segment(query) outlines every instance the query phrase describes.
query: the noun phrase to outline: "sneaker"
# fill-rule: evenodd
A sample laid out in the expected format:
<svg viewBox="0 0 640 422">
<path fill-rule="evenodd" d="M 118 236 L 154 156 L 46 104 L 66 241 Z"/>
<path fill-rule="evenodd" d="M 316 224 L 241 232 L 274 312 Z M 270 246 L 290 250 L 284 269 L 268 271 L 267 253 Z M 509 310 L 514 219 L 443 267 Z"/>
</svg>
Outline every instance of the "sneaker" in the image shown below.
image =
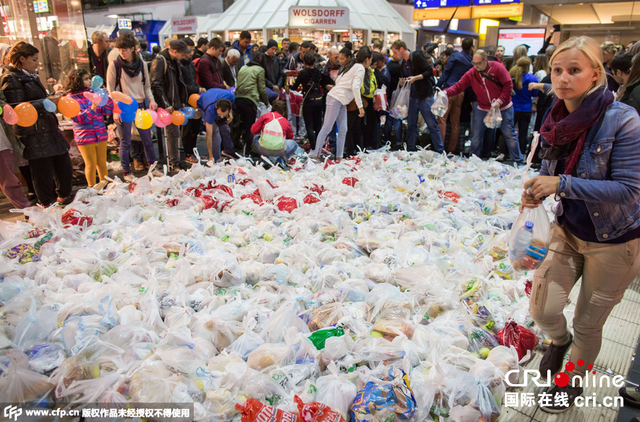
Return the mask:
<svg viewBox="0 0 640 422">
<path fill-rule="evenodd" d="M 570 333 L 570 341 L 565 345 L 561 346 L 557 346 L 552 343 L 546 351 L 540 362 L 539 370 L 542 375 L 543 376 L 549 372 L 551 379 L 559 372 L 561 371 L 565 355 L 572 343 L 573 336 Z"/>
<path fill-rule="evenodd" d="M 620 396 L 622 396 L 624 400 L 625 406 L 640 407 L 640 387 L 623 387 L 619 389 Z"/>
<path fill-rule="evenodd" d="M 72 203 L 73 202 L 73 198 L 74 197 L 70 196 L 66 198 L 57 198 L 57 205 L 61 207 L 63 207 Z"/>
<path fill-rule="evenodd" d="M 128 183 L 132 183 L 134 180 L 135 179 L 133 175 L 129 172 L 130 173 L 125 173 L 123 177 L 123 180 Z"/>
<path fill-rule="evenodd" d="M 103 180 L 93 186 L 93 189 L 100 191 L 106 187 L 108 185 L 109 181 L 107 180 Z"/>
<path fill-rule="evenodd" d="M 141 171 L 146 170 L 146 166 L 145 165 L 142 161 L 134 159 L 134 164 L 133 166 L 135 171 Z"/>
<path fill-rule="evenodd" d="M 185 159 L 185 162 L 192 165 L 199 164 L 199 161 L 194 157 L 190 156 Z"/>
<path fill-rule="evenodd" d="M 547 392 L 549 399 L 547 402 L 540 405 L 541 410 L 547 413 L 556 414 L 565 412 L 573 406 L 577 397 L 583 394 L 583 387 L 575 387 L 568 385 L 564 387 L 554 386 Z"/>
</svg>

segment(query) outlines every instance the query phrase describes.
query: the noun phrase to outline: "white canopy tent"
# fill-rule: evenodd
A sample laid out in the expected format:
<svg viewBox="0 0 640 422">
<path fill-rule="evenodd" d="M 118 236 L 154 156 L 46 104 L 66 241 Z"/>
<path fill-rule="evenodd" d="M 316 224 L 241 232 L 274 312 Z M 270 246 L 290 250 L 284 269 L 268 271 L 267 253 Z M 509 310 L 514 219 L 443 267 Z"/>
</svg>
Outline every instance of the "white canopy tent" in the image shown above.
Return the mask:
<svg viewBox="0 0 640 422">
<path fill-rule="evenodd" d="M 268 39 L 267 34 L 268 30 L 285 28 L 285 37 L 290 29 L 296 29 L 289 26 L 289 7 L 294 6 L 331 7 L 345 7 L 349 9 L 350 27 L 340 28 L 346 31 L 360 30 L 366 33 L 365 44 L 369 44 L 372 39 L 372 31 L 384 34 L 383 40 L 386 44 L 387 34 L 393 33 L 406 42 L 409 48 L 413 49 L 415 45 L 415 31 L 403 17 L 385 0 L 238 0 L 217 19 L 212 19 L 204 26 L 210 38 L 216 34 L 224 34 L 225 40 L 232 41 L 229 36 L 229 32 L 246 30 L 251 31 L 262 31 L 264 40 Z"/>
<path fill-rule="evenodd" d="M 215 14 L 210 14 L 206 16 L 197 16 L 197 28 L 195 34 L 186 34 L 189 35 L 194 35 L 198 37 L 209 33 L 206 29 L 210 21 L 218 18 L 223 14 L 217 13 Z M 159 33 L 160 43 L 161 46 L 164 47 L 164 40 L 168 38 L 173 38 L 172 27 L 172 19 L 169 19 L 162 28 Z"/>
</svg>

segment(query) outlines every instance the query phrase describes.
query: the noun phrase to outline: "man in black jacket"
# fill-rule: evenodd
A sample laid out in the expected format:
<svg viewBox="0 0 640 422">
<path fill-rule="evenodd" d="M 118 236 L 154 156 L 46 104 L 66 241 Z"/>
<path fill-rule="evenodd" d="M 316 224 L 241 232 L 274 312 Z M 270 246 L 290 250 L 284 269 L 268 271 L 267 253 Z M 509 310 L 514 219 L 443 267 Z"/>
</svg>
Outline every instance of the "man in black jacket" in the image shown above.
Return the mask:
<svg viewBox="0 0 640 422">
<path fill-rule="evenodd" d="M 189 38 L 184 39 L 187 44 L 192 50 L 192 52 L 185 54 L 185 59 L 181 60 L 182 67 L 185 85 L 187 86 L 187 92 L 189 96 L 195 93 L 204 93 L 206 90 L 198 85 L 197 80 L 197 74 L 196 67 L 193 61 L 195 43 Z M 201 119 L 190 119 L 181 129 L 182 141 L 186 157 L 187 163 L 194 164 L 198 161 L 194 157 L 193 152 L 197 142 L 197 137 L 200 131 L 201 123 Z"/>
<path fill-rule="evenodd" d="M 188 90 L 180 61 L 185 59 L 191 51 L 183 40 L 172 39 L 168 47 L 161 51 L 152 63 L 150 73 L 151 87 L 154 98 L 159 107 L 164 109 L 169 113 L 183 108 L 188 101 Z M 180 133 L 180 127 L 170 124 L 165 127 L 165 140 L 169 166 L 172 171 L 179 170 L 182 166 L 179 153 Z"/>
<path fill-rule="evenodd" d="M 416 151 L 417 129 L 418 113 L 422 114 L 423 118 L 428 126 L 433 144 L 436 152 L 443 152 L 444 148 L 436 118 L 431 111 L 431 105 L 433 105 L 433 87 L 435 84 L 435 79 L 433 69 L 428 63 L 424 55 L 418 51 L 411 52 L 403 41 L 397 40 L 392 44 L 391 49 L 393 53 L 394 59 L 400 61 L 400 86 L 404 86 L 405 82 L 411 84 L 411 89 L 408 114 L 408 122 L 407 147 L 409 151 Z"/>
<path fill-rule="evenodd" d="M 278 48 L 278 42 L 272 39 L 268 41 L 266 53 L 266 58 L 265 81 L 270 103 L 274 101 L 279 97 L 280 88 L 284 85 L 284 75 L 281 62 L 275 55 Z"/>
<path fill-rule="evenodd" d="M 239 51 L 235 49 L 230 49 L 227 53 L 226 57 L 221 60 L 221 69 L 224 82 L 227 86 L 231 87 L 235 87 L 237 82 L 237 74 L 236 65 L 240 60 L 241 56 Z"/>
<path fill-rule="evenodd" d="M 392 142 L 392 149 L 400 149 L 403 139 L 403 133 L 402 120 L 394 118 L 394 117 L 387 113 L 383 134 L 386 141 Z M 390 107 L 393 93 L 397 89 L 400 77 L 400 67 L 399 62 L 391 58 L 383 69 L 382 72 L 390 81 L 387 87 L 387 98 Z M 394 136 L 392 140 L 392 131 Z"/>
</svg>

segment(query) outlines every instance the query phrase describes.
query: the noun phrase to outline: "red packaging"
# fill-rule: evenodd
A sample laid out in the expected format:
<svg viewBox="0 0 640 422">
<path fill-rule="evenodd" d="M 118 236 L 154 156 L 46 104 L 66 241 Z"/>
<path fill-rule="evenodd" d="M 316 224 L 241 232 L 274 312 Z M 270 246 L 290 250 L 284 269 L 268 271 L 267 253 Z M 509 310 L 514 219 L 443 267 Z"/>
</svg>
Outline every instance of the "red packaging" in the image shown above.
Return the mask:
<svg viewBox="0 0 640 422">
<path fill-rule="evenodd" d="M 297 202 L 294 198 L 286 197 L 281 197 L 277 202 L 277 206 L 280 211 L 285 211 L 290 213 L 294 210 L 298 208 Z"/>
<path fill-rule="evenodd" d="M 66 225 L 71 225 L 82 226 L 86 224 L 87 227 L 91 226 L 94 218 L 85 216 L 77 210 L 73 209 L 70 209 L 64 213 L 62 217 L 62 223 Z"/>
<path fill-rule="evenodd" d="M 318 198 L 318 194 L 314 193 L 309 193 L 311 194 L 306 195 L 304 199 L 304 203 L 307 204 L 311 204 L 320 202 L 320 199 Z"/>
<path fill-rule="evenodd" d="M 528 350 L 533 350 L 539 341 L 537 336 L 531 331 L 524 327 L 519 325 L 513 320 L 506 321 L 506 323 L 504 328 L 497 332 L 497 336 L 499 343 L 504 346 L 509 347 L 513 345 L 516 349 L 518 353 L 519 359 L 521 359 L 526 355 Z"/>
<path fill-rule="evenodd" d="M 241 422 L 301 422 L 301 419 L 293 413 L 284 411 L 279 409 L 274 409 L 273 407 L 263 404 L 257 400 L 249 398 L 244 405 L 236 404 L 235 407 L 241 414 Z"/>
<path fill-rule="evenodd" d="M 129 186 L 128 191 L 131 193 L 133 193 L 137 185 L 135 182 L 132 182 Z"/>
<path fill-rule="evenodd" d="M 442 193 L 442 191 L 439 191 L 440 196 L 457 204 L 460 198 L 460 197 L 457 193 L 449 191 Z"/>
<path fill-rule="evenodd" d="M 179 199 L 175 198 L 173 198 L 165 201 L 165 203 L 171 207 L 174 207 L 178 205 L 179 203 Z"/>
<path fill-rule="evenodd" d="M 386 92 L 381 92 L 383 93 L 377 93 L 374 97 L 374 110 L 376 111 L 387 110 L 387 97 Z"/>
<path fill-rule="evenodd" d="M 306 187 L 313 192 L 318 193 L 316 194 L 321 195 L 327 190 L 323 187 L 325 186 L 319 186 L 316 184 L 315 183 L 312 187 Z"/>
<path fill-rule="evenodd" d="M 251 199 L 255 204 L 259 205 L 263 205 L 264 201 L 262 199 L 260 195 L 256 195 L 255 193 L 251 194 L 246 194 L 241 196 L 241 200 L 247 199 Z"/>
<path fill-rule="evenodd" d="M 203 209 L 209 209 L 214 207 L 217 205 L 217 201 L 213 198 L 212 197 L 207 195 L 199 196 L 200 200 L 200 201 L 203 205 Z"/>
<path fill-rule="evenodd" d="M 38 228 L 28 231 L 26 238 L 36 238 L 46 233 L 44 230 Z"/>
<path fill-rule="evenodd" d="M 233 192 L 231 188 L 225 185 L 216 185 L 209 188 L 212 189 L 219 190 L 223 192 L 232 197 L 233 197 Z"/>
<path fill-rule="evenodd" d="M 527 280 L 525 283 L 525 292 L 528 298 L 529 297 L 531 296 L 532 284 L 532 280 Z"/>
<path fill-rule="evenodd" d="M 337 162 L 330 159 L 327 159 L 325 163 L 324 169 L 328 168 L 330 165 L 334 165 L 338 163 Z"/>
<path fill-rule="evenodd" d="M 266 182 L 274 189 L 278 188 L 278 186 L 273 183 L 269 180 L 267 178 Z"/>
<path fill-rule="evenodd" d="M 245 178 L 247 179 L 243 179 L 237 182 L 237 184 L 245 186 L 245 185 L 249 183 L 253 183 L 253 180 L 251 179 Z"/>
<path fill-rule="evenodd" d="M 297 396 L 294 396 L 294 400 L 298 407 L 300 418 L 303 422 L 345 422 L 343 417 L 340 414 L 324 404 L 317 402 L 306 404 Z"/>
<path fill-rule="evenodd" d="M 352 177 L 347 177 L 343 179 L 342 183 L 349 186 L 354 187 L 357 182 L 360 181 L 356 178 Z"/>
</svg>

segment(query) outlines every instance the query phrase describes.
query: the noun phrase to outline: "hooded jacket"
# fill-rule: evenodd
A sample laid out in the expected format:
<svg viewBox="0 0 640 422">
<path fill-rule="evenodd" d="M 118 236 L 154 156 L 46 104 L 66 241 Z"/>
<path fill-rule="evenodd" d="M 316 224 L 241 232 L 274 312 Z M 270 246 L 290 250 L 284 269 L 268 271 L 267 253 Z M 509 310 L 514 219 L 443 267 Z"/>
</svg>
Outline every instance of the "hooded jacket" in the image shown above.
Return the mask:
<svg viewBox="0 0 640 422">
<path fill-rule="evenodd" d="M 152 92 L 155 100 L 159 107 L 164 108 L 172 107 L 177 110 L 181 109 L 188 100 L 188 95 L 187 86 L 182 71 L 182 65 L 177 61 L 172 59 L 170 55 L 169 50 L 164 48 L 152 62 L 150 74 Z"/>
</svg>

